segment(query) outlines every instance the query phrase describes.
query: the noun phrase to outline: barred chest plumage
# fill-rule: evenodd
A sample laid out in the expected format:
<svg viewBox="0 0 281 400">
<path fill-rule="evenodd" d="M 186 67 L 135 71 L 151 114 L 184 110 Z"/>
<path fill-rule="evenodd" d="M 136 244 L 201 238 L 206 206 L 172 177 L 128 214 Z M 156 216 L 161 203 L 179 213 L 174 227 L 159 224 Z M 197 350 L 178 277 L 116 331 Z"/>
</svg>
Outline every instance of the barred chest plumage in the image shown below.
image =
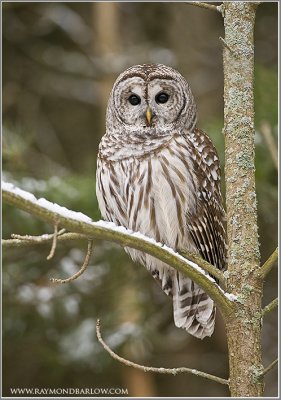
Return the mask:
<svg viewBox="0 0 281 400">
<path fill-rule="evenodd" d="M 197 190 L 199 183 L 193 172 L 193 165 L 191 155 L 184 137 L 180 135 L 175 135 L 168 138 L 162 143 L 158 141 L 158 146 L 153 151 L 145 152 L 145 146 L 142 146 L 142 153 L 137 156 L 131 153 L 130 157 L 118 156 L 116 151 L 113 156 L 104 157 L 102 151 L 98 160 L 97 179 L 97 194 L 100 207 L 103 218 L 132 230 L 140 232 L 175 249 L 186 249 L 197 252 L 196 248 L 188 233 L 187 226 L 187 210 L 192 212 L 196 209 L 197 197 Z M 131 249 L 130 253 L 135 260 L 145 256 Z M 135 152 L 140 152 L 140 146 L 135 146 Z"/>
<path fill-rule="evenodd" d="M 194 147 L 188 145 L 188 141 L 185 135 L 176 134 L 158 138 L 153 144 L 150 140 L 128 147 L 126 143 L 113 151 L 115 141 L 104 136 L 101 142 L 98 160 L 96 192 L 101 212 L 104 219 L 134 231 L 138 231 L 177 250 L 187 250 L 199 253 L 199 249 L 192 237 L 192 229 L 203 229 L 193 226 L 187 216 L 199 214 L 198 201 L 200 204 L 199 185 L 208 186 L 208 175 L 205 180 L 200 182 L 194 169 L 194 161 L 199 154 Z M 129 248 L 126 249 L 132 259 L 141 263 L 150 271 L 165 293 L 173 297 L 174 318 L 176 326 L 185 328 L 190 333 L 200 338 L 211 335 L 214 329 L 215 313 L 215 308 L 212 300 L 192 281 L 164 263 L 140 251 Z M 123 139 L 119 136 L 119 143 Z"/>
</svg>

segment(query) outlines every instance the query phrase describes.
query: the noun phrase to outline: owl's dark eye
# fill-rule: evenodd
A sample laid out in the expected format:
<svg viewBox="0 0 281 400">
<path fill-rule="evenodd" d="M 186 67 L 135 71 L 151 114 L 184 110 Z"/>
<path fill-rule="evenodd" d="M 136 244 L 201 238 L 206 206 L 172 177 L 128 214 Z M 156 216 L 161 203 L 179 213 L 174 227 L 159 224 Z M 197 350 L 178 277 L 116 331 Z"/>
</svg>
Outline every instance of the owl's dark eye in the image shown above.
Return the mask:
<svg viewBox="0 0 281 400">
<path fill-rule="evenodd" d="M 134 94 L 133 94 L 128 98 L 130 99 L 128 99 L 131 105 L 135 106 L 141 103 L 141 101 L 140 97 Z"/>
<path fill-rule="evenodd" d="M 161 92 L 156 95 L 155 99 L 158 104 L 163 104 L 167 102 L 169 98 L 169 95 L 168 94 L 164 92 Z"/>
</svg>

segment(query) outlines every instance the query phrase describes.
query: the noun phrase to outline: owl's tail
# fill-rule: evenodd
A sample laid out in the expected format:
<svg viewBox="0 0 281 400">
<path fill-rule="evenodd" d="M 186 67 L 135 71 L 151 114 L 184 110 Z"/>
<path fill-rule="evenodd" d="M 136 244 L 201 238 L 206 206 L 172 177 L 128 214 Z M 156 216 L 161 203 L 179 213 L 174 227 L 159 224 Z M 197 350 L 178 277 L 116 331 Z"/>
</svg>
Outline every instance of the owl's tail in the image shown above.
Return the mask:
<svg viewBox="0 0 281 400">
<path fill-rule="evenodd" d="M 194 282 L 177 272 L 173 276 L 173 287 L 172 294 L 173 298 L 174 320 L 176 326 L 187 330 L 187 332 L 196 337 L 202 339 L 207 336 L 211 336 L 214 330 L 216 309 L 213 300 Z"/>
<path fill-rule="evenodd" d="M 155 279 L 161 287 L 163 291 L 173 299 L 174 322 L 177 327 L 187 330 L 187 332 L 196 337 L 202 339 L 207 336 L 211 336 L 214 330 L 216 311 L 215 305 L 212 299 L 195 283 L 191 280 L 172 268 L 161 262 L 159 262 L 155 266 L 155 260 L 152 256 L 145 255 L 146 259 L 141 261 L 150 271 Z"/>
</svg>

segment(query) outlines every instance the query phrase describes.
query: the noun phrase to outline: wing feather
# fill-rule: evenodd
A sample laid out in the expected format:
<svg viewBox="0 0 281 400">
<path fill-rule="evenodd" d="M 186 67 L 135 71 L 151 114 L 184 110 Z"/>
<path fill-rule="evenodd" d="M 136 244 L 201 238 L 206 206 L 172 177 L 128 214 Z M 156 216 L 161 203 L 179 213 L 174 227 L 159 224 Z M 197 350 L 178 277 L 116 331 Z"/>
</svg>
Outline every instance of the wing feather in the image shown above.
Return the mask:
<svg viewBox="0 0 281 400">
<path fill-rule="evenodd" d="M 193 168 L 198 180 L 201 184 L 197 194 L 198 201 L 196 210 L 188 210 L 187 217 L 188 226 L 192 238 L 201 256 L 207 261 L 216 266 L 220 269 L 224 269 L 226 265 L 226 250 L 225 229 L 222 221 L 226 218 L 222 204 L 222 198 L 220 188 L 220 180 L 221 174 L 218 156 L 216 150 L 211 141 L 203 131 L 197 129 L 194 134 L 186 137 L 192 152 Z"/>
</svg>

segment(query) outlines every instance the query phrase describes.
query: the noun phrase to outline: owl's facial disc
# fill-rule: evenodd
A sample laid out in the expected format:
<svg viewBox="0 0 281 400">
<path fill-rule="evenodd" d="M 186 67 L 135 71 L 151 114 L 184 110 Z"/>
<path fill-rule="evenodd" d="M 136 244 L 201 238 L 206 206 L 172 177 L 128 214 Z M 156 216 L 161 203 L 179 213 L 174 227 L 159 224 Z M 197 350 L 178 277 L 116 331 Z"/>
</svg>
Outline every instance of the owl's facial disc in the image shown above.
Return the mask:
<svg viewBox="0 0 281 400">
<path fill-rule="evenodd" d="M 160 134 L 161 131 L 165 132 L 173 127 L 185 106 L 186 98 L 181 84 L 176 80 L 161 78 L 155 78 L 151 80 L 146 80 L 137 76 L 127 78 L 123 81 L 119 82 L 115 89 L 115 109 L 120 120 L 124 124 L 133 128 L 139 128 L 144 129 L 148 134 L 151 130 L 151 133 L 155 132 L 155 127 Z"/>
</svg>

